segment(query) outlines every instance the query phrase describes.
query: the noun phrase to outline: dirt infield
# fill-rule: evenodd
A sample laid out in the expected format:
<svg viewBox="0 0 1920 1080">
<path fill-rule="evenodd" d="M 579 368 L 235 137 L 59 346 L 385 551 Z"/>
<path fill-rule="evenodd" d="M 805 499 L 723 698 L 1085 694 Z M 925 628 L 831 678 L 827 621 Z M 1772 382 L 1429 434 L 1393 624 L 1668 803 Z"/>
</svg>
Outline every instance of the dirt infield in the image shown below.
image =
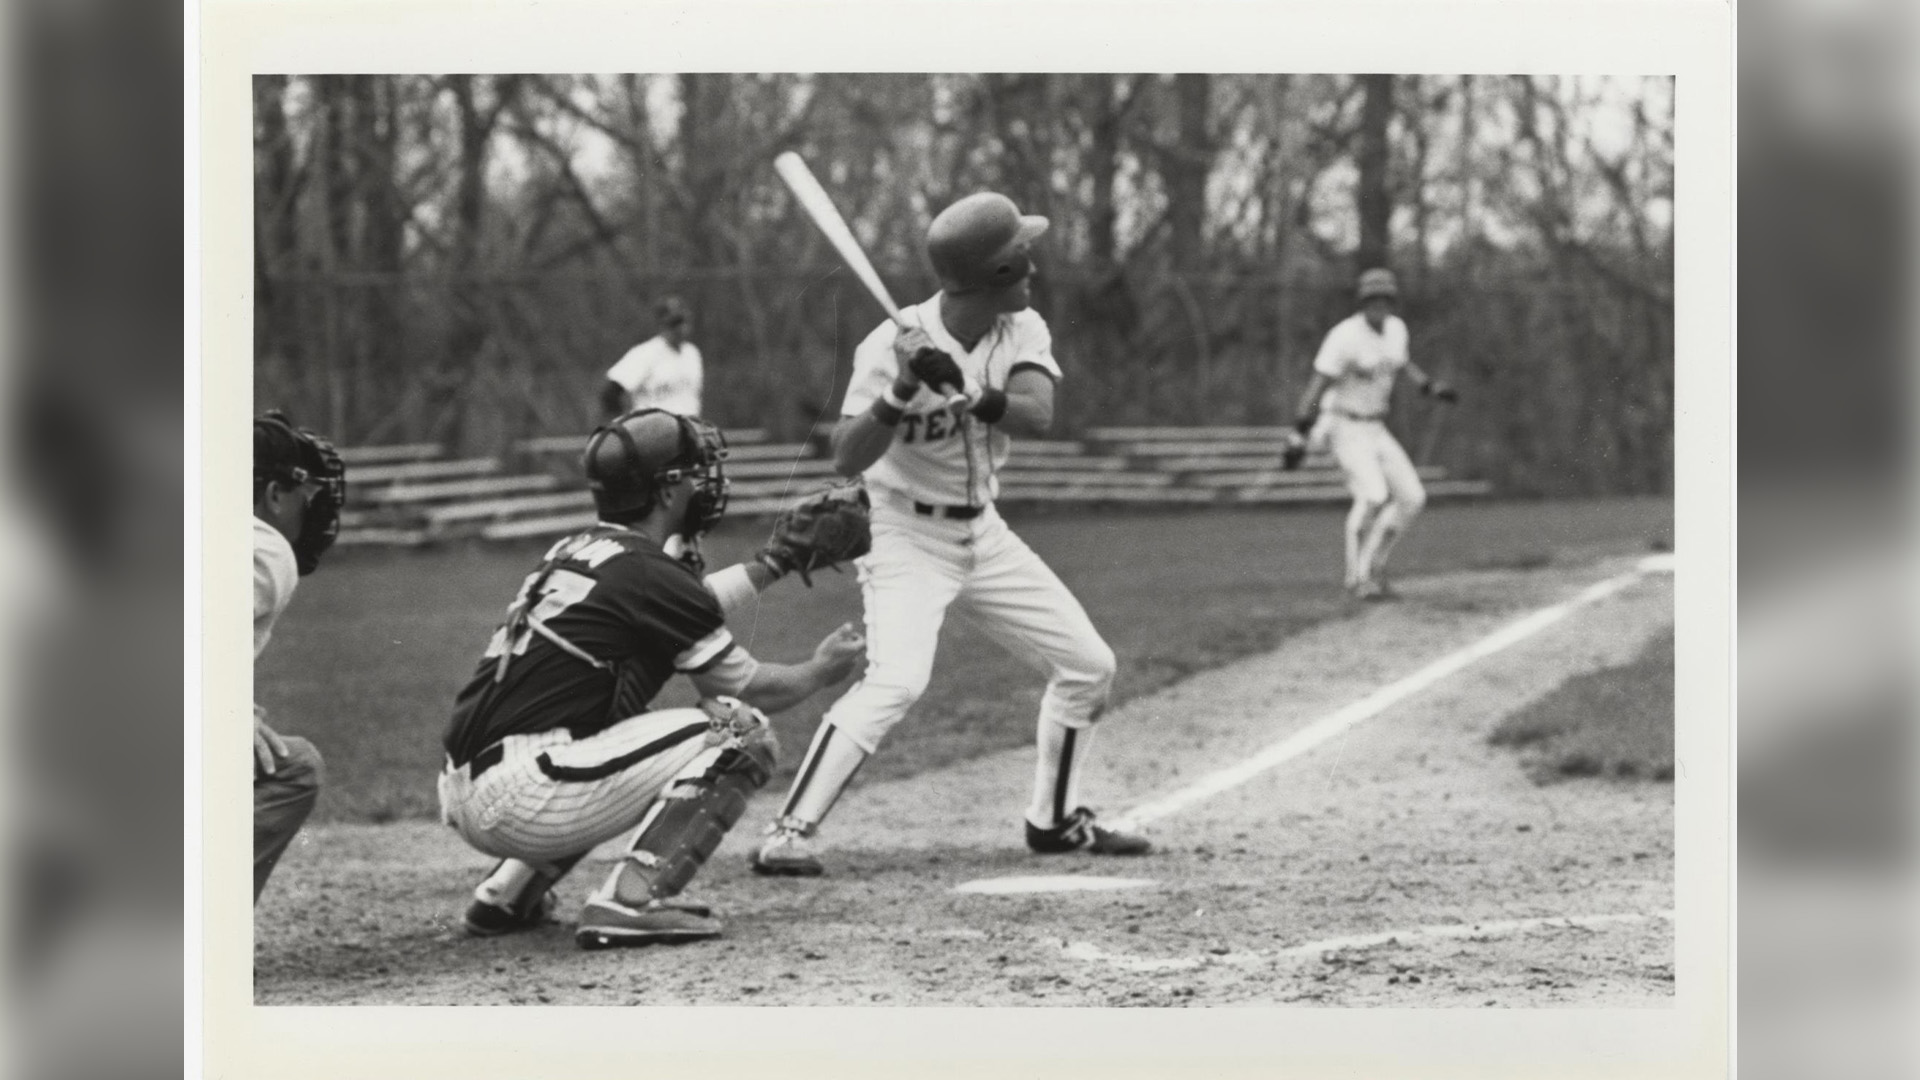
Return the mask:
<svg viewBox="0 0 1920 1080">
<path fill-rule="evenodd" d="M 693 889 L 729 916 L 726 939 L 678 948 L 580 953 L 564 925 L 501 941 L 466 941 L 453 925 L 486 861 L 433 823 L 315 826 L 297 840 L 256 912 L 256 999 L 263 1004 L 1215 1005 L 1257 1003 L 1460 1006 L 1665 1005 L 1673 998 L 1673 786 L 1661 783 L 1585 780 L 1540 787 L 1485 737 L 1502 718 L 1574 676 L 1627 661 L 1674 620 L 1670 578 L 1650 575 L 1291 761 L 1154 824 L 1157 854 L 1124 862 L 1026 854 L 1017 824 L 1032 774 L 1030 749 L 1003 751 L 918 776 L 857 786 L 828 823 L 829 877 L 804 881 L 754 879 L 743 858 L 779 794 L 766 791 Z M 1279 646 L 1132 701 L 1104 718 L 1084 795 L 1112 815 L 1226 765 L 1531 611 L 1635 565 L 1618 557 L 1587 564 L 1453 573 L 1403 581 L 1404 600 L 1306 630 Z M 967 881 L 1033 874 L 1117 875 L 1151 882 L 1139 888 L 1040 895 L 956 894 Z M 604 849 L 561 887 L 564 916 L 605 873 Z"/>
</svg>

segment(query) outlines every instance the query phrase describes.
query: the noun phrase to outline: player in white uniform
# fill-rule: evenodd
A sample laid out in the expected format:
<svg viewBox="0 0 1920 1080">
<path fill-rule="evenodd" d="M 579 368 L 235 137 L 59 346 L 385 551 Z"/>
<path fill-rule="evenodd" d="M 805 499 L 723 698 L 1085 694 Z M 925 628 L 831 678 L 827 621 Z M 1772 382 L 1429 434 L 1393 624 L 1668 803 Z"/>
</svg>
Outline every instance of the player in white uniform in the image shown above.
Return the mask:
<svg viewBox="0 0 1920 1080">
<path fill-rule="evenodd" d="M 602 405 L 611 416 L 654 407 L 688 417 L 700 417 L 704 380 L 703 356 L 689 339 L 693 315 L 685 302 L 674 296 L 662 301 L 656 309 L 662 331 L 656 336 L 632 348 L 608 370 Z"/>
<path fill-rule="evenodd" d="M 275 624 L 292 599 L 299 577 L 312 572 L 338 532 L 338 513 L 345 496 L 345 468 L 329 442 L 311 432 L 295 429 L 282 414 L 272 411 L 254 422 L 254 556 L 254 654 L 256 661 L 270 639 Z M 323 762 L 317 750 L 305 739 L 281 736 L 268 725 L 265 710 L 256 704 L 254 750 L 254 898 L 258 899 L 275 865 L 314 807 L 323 781 Z"/>
<path fill-rule="evenodd" d="M 1424 394 L 1450 402 L 1458 400 L 1454 390 L 1421 370 L 1409 357 L 1407 326 L 1394 312 L 1398 297 L 1397 282 L 1389 269 L 1371 269 L 1360 275 L 1357 292 L 1361 309 L 1328 332 L 1314 363 L 1314 373 L 1301 401 L 1297 430 L 1315 450 L 1329 448 L 1344 471 L 1353 500 L 1345 528 L 1346 588 L 1361 599 L 1376 599 L 1390 595 L 1383 574 L 1390 552 L 1424 506 L 1426 493 L 1413 463 L 1385 424 L 1396 376 L 1404 369 Z"/>
<path fill-rule="evenodd" d="M 1115 657 L 1067 586 L 1008 527 L 993 504 L 1012 435 L 1041 436 L 1051 426 L 1056 382 L 1061 378 L 1045 320 L 1029 307 L 1030 244 L 1048 227 L 1045 217 L 1022 216 L 1010 199 L 982 192 L 959 201 L 932 221 L 926 242 L 942 291 L 905 313 L 915 328 L 901 334 L 892 322 L 883 323 L 856 348 L 853 375 L 833 439 L 836 467 L 845 476 L 863 475 L 873 500 L 873 550 L 859 562 L 870 664 L 864 677 L 826 713 L 769 836 L 750 861 L 760 873 L 811 876 L 823 871 L 810 839 L 856 771 L 920 697 L 929 682 L 941 625 L 950 606 L 1050 676 L 1038 722 L 1038 756 L 1032 801 L 1025 811 L 1027 845 L 1037 852 L 1146 853 L 1145 839 L 1095 825 L 1075 793 L 1095 722 L 1105 705 L 1115 670 Z M 964 387 L 973 403 L 950 403 L 949 393 Z"/>
</svg>

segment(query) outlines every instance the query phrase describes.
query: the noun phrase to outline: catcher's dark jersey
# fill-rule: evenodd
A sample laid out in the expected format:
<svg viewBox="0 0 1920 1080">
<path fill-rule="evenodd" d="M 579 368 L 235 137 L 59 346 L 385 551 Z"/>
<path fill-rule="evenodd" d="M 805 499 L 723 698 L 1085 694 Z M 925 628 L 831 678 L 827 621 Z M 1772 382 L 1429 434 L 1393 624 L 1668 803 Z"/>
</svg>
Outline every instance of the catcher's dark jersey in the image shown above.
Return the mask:
<svg viewBox="0 0 1920 1080">
<path fill-rule="evenodd" d="M 718 601 L 691 568 L 669 556 L 645 536 L 623 529 L 603 527 L 560 541 L 522 585 L 505 623 L 497 629 L 470 683 L 459 693 L 444 746 L 457 766 L 507 736 L 564 728 L 581 738 L 642 711 L 674 672 L 696 673 L 710 668 L 735 647 Z M 511 648 L 503 676 L 499 660 Z M 539 630 L 540 625 L 567 644 L 563 645 Z M 523 604 L 528 618 L 514 618 Z M 569 645 L 602 665 L 575 654 Z"/>
</svg>

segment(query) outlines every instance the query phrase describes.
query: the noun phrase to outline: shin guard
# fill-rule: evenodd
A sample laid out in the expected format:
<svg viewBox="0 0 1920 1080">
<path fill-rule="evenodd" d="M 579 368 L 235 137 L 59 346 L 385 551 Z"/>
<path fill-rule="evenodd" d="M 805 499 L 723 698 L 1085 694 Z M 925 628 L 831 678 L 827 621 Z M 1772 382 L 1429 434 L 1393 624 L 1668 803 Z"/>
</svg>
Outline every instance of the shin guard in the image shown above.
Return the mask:
<svg viewBox="0 0 1920 1080">
<path fill-rule="evenodd" d="M 734 742 L 704 752 L 670 783 L 643 820 L 626 860 L 625 871 L 645 879 L 649 897 L 662 900 L 676 895 L 696 874 L 744 812 L 751 795 L 766 784 L 775 770 L 775 747 L 770 737 L 764 737 Z"/>
</svg>

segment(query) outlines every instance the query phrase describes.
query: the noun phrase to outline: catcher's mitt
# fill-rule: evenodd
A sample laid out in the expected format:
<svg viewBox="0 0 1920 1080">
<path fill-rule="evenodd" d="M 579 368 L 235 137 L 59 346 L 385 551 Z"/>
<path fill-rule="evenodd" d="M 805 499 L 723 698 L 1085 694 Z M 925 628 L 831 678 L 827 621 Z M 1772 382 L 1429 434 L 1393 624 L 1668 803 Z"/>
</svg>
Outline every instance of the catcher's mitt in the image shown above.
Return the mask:
<svg viewBox="0 0 1920 1080">
<path fill-rule="evenodd" d="M 770 537 L 756 558 L 777 577 L 795 571 L 810 588 L 812 570 L 837 566 L 867 554 L 871 548 L 870 500 L 865 488 L 856 482 L 831 484 L 777 515 Z"/>
</svg>

